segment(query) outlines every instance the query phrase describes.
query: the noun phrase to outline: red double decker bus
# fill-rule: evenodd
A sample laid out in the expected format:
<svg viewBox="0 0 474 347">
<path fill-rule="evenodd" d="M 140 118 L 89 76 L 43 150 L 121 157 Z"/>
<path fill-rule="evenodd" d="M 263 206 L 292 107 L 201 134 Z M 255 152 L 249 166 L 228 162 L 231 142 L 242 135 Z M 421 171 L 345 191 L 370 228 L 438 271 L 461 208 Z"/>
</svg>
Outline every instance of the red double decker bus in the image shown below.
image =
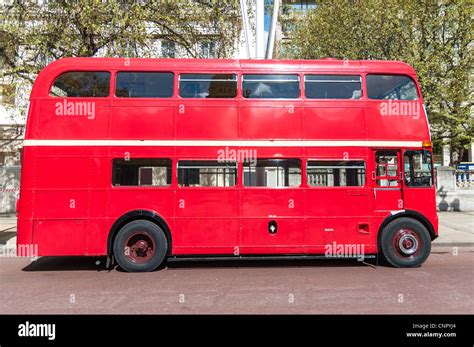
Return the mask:
<svg viewBox="0 0 474 347">
<path fill-rule="evenodd" d="M 396 268 L 420 266 L 429 256 L 432 241 L 437 237 L 437 218 L 429 125 L 415 71 L 405 63 L 392 61 L 344 61 L 331 59 L 306 61 L 68 58 L 51 63 L 38 75 L 32 91 L 23 151 L 20 199 L 18 203 L 18 246 L 36 244 L 40 256 L 106 255 L 128 271 L 152 271 L 169 258 L 322 257 L 383 255 Z"/>
</svg>

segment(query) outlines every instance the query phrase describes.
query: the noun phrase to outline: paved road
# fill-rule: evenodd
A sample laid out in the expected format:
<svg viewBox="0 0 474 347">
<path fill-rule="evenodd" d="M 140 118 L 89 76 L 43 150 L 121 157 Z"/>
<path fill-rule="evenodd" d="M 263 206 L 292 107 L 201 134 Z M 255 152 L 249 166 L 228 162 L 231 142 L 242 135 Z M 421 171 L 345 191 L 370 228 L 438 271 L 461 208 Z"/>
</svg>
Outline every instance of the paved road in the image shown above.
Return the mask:
<svg viewBox="0 0 474 347">
<path fill-rule="evenodd" d="M 351 260 L 296 262 L 193 263 L 177 264 L 153 273 L 135 274 L 105 270 L 102 264 L 96 265 L 94 258 L 40 258 L 36 263 L 24 258 L 0 258 L 0 313 L 245 313 L 469 313 L 474 314 L 474 247 L 459 247 L 459 255 L 453 255 L 453 248 L 437 247 L 423 267 L 412 269 L 398 269 L 380 266 L 376 268 Z"/>
<path fill-rule="evenodd" d="M 474 246 L 474 211 L 467 211 L 465 212 L 438 212 L 439 224 L 439 237 L 434 241 L 434 246 L 441 245 L 449 245 L 453 246 L 460 245 L 468 245 Z"/>
</svg>

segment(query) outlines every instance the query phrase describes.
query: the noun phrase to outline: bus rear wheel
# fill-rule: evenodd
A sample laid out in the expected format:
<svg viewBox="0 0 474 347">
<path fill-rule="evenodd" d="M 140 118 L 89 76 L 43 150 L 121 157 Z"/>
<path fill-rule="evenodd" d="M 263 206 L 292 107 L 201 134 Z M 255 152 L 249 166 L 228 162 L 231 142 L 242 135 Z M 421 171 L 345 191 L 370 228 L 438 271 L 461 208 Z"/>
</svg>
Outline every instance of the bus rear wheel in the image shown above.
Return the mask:
<svg viewBox="0 0 474 347">
<path fill-rule="evenodd" d="M 114 256 L 119 266 L 124 270 L 128 272 L 146 272 L 153 271 L 161 265 L 165 258 L 168 248 L 168 243 L 165 235 L 162 229 L 157 225 L 149 221 L 143 220 L 137 220 L 129 223 L 121 228 L 115 238 L 113 245 Z"/>
<path fill-rule="evenodd" d="M 428 231 L 424 225 L 415 219 L 402 217 L 391 222 L 382 230 L 381 241 L 381 249 L 384 257 L 393 267 L 416 267 L 420 266 L 425 262 L 429 255 L 431 250 L 431 238 Z"/>
</svg>

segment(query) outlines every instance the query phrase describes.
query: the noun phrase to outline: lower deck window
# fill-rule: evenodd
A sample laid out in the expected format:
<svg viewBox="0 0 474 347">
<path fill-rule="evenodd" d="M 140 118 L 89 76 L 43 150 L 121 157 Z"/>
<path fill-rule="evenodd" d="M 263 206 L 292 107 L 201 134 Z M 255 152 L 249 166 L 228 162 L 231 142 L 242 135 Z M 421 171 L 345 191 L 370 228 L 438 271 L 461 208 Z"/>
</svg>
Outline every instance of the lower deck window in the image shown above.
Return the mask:
<svg viewBox="0 0 474 347">
<path fill-rule="evenodd" d="M 399 170 L 398 163 L 398 151 L 376 151 L 376 182 L 377 186 L 382 187 L 398 187 L 399 183 L 398 170 Z"/>
<path fill-rule="evenodd" d="M 308 161 L 307 172 L 307 177 L 308 185 L 313 186 L 324 186 L 328 187 L 343 186 L 365 186 L 365 163 L 362 161 Z"/>
<path fill-rule="evenodd" d="M 178 185 L 185 187 L 222 187 L 235 186 L 237 179 L 237 163 L 223 163 L 216 161 L 180 161 L 178 164 Z"/>
<path fill-rule="evenodd" d="M 144 159 L 113 159 L 113 186 L 167 186 L 171 184 L 172 170 L 171 159 Z"/>
<path fill-rule="evenodd" d="M 265 187 L 271 187 L 275 188 L 280 187 L 296 187 L 301 185 L 301 162 L 297 159 L 258 159 L 255 166 L 249 163 L 244 164 L 244 186 Z"/>
</svg>

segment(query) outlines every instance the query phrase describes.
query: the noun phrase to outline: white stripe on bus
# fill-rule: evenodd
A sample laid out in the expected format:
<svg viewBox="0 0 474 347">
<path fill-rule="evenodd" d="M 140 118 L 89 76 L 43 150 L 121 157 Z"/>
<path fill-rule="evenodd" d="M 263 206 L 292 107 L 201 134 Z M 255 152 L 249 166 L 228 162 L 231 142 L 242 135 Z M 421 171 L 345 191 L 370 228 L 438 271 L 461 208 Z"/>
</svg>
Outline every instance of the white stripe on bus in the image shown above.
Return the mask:
<svg viewBox="0 0 474 347">
<path fill-rule="evenodd" d="M 105 146 L 158 146 L 168 147 L 172 146 L 185 147 L 286 147 L 422 147 L 422 141 L 349 141 L 313 140 L 35 140 L 31 139 L 29 140 L 24 140 L 23 145 L 33 147 L 37 146 L 41 147 L 46 146 L 86 147 Z"/>
</svg>

